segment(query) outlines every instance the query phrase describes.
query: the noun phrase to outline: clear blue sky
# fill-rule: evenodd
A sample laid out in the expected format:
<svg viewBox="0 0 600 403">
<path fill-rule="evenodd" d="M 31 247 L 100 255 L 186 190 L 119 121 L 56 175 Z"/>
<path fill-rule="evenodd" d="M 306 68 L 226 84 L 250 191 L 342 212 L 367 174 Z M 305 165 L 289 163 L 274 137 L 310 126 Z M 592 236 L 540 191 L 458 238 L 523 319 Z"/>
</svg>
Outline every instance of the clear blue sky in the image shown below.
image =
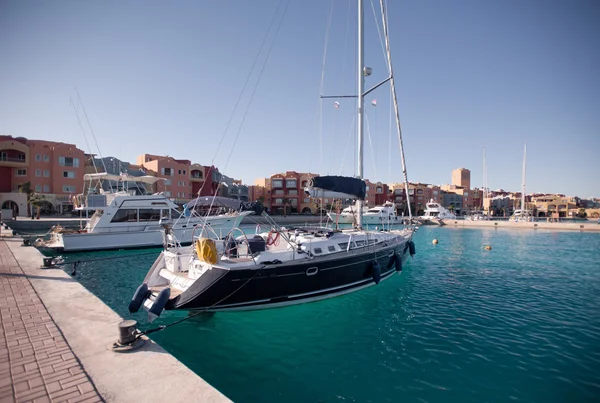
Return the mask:
<svg viewBox="0 0 600 403">
<path fill-rule="evenodd" d="M 215 156 L 216 150 L 262 40 L 281 1 L 277 0 L 201 1 L 44 1 L 0 0 L 0 134 L 75 143 L 88 151 L 69 100 L 77 85 L 103 154 L 134 162 L 141 153 L 169 155 L 208 165 L 214 162 L 225 174 L 249 182 L 285 170 L 352 175 L 354 167 L 353 100 L 340 100 L 340 109 L 334 109 L 333 100 L 322 101 L 322 124 L 319 118 L 319 97 L 326 24 L 332 2 L 323 0 L 293 0 L 289 5 L 229 162 L 228 156 L 259 71 L 255 70 L 225 139 L 225 147 Z M 558 192 L 583 197 L 600 196 L 600 1 L 511 0 L 391 1 L 389 5 L 392 50 L 410 180 L 438 184 L 450 183 L 453 168 L 470 168 L 474 187 L 482 184 L 482 147 L 486 145 L 489 187 L 520 190 L 523 143 L 528 142 L 527 192 Z M 355 1 L 334 1 L 324 81 L 324 94 L 355 93 Z M 386 182 L 401 180 L 399 154 L 394 136 L 389 165 L 389 90 L 384 86 L 367 97 L 371 139 L 365 142 L 365 177 Z M 366 62 L 374 71 L 367 86 L 385 78 L 385 65 L 370 2 L 366 1 Z M 265 48 L 258 62 L 260 68 L 267 52 Z M 279 10 L 280 17 L 288 1 Z"/>
</svg>

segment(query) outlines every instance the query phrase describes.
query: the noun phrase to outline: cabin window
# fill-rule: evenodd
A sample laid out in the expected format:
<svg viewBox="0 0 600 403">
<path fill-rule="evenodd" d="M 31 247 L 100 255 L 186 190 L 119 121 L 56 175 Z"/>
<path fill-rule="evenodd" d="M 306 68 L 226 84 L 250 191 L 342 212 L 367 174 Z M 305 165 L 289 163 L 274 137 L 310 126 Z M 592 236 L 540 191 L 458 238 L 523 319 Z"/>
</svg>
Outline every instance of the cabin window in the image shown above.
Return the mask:
<svg viewBox="0 0 600 403">
<path fill-rule="evenodd" d="M 159 209 L 139 209 L 139 221 L 142 222 L 159 221 L 161 217 L 161 210 Z"/>
<path fill-rule="evenodd" d="M 364 240 L 359 240 L 355 241 L 356 248 L 357 247 L 364 246 L 366 243 L 366 241 Z"/>
<path fill-rule="evenodd" d="M 331 245 L 330 246 L 329 244 L 328 249 L 330 252 L 335 252 L 335 246 Z"/>
<path fill-rule="evenodd" d="M 313 251 L 315 254 L 320 254 L 322 253 L 322 249 L 320 248 L 314 248 Z"/>
<path fill-rule="evenodd" d="M 342 250 L 346 250 L 348 246 L 348 243 L 339 243 L 338 245 Z"/>
<path fill-rule="evenodd" d="M 116 212 L 111 221 L 112 222 L 137 222 L 138 213 L 138 209 L 121 209 Z"/>
<path fill-rule="evenodd" d="M 172 209 L 171 212 L 171 219 L 175 220 L 181 217 L 181 213 L 178 211 L 174 209 Z"/>
</svg>

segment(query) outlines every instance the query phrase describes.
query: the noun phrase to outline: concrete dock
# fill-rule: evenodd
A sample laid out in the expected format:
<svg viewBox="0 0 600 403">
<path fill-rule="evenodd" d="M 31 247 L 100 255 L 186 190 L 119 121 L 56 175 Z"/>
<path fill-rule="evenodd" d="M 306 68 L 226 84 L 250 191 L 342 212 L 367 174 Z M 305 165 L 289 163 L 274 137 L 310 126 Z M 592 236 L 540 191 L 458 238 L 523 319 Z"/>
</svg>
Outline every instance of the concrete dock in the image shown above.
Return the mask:
<svg viewBox="0 0 600 403">
<path fill-rule="evenodd" d="M 443 227 L 470 228 L 497 228 L 545 230 L 563 230 L 570 231 L 593 232 L 600 232 L 600 225 L 595 221 L 589 220 L 575 223 L 569 222 L 547 222 L 543 221 L 531 222 L 513 222 L 504 220 L 500 221 L 492 220 L 478 220 L 474 221 L 458 219 L 459 220 L 451 220 L 445 219 Z"/>
<path fill-rule="evenodd" d="M 61 269 L 41 269 L 42 255 L 34 247 L 23 247 L 21 238 L 0 236 L 0 402 L 160 402 L 179 401 L 202 402 L 229 402 L 227 398 L 150 339 L 139 349 L 129 353 L 115 353 L 109 348 L 118 338 L 117 324 L 123 319 Z"/>
</svg>

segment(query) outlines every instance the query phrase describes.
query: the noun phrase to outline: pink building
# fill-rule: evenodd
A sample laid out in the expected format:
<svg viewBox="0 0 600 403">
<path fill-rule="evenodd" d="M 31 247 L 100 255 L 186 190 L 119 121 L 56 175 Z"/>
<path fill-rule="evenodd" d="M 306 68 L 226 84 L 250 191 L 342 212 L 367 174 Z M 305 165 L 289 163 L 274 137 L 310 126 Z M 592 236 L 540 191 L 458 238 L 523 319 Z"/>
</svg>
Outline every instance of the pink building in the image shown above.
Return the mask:
<svg viewBox="0 0 600 403">
<path fill-rule="evenodd" d="M 26 182 L 30 182 L 33 191 L 43 196 L 44 202 L 44 210 L 49 213 L 62 212 L 70 202 L 69 197 L 83 192 L 83 177 L 85 169 L 86 154 L 74 145 L 65 143 L 40 140 L 30 140 L 22 137 L 0 136 L 0 191 L 2 207 L 7 208 L 17 205 L 18 214 L 22 216 L 26 214 L 21 203 L 17 203 L 14 199 L 19 197 L 13 195 L 19 193 L 20 186 Z"/>
<path fill-rule="evenodd" d="M 160 156 L 148 154 L 143 154 L 137 157 L 136 164 L 151 172 L 153 175 L 167 179 L 159 186 L 159 190 L 164 185 L 164 194 L 178 203 L 185 203 L 194 197 L 192 190 L 191 172 L 192 163 L 188 160 L 179 160 L 169 156 Z"/>
</svg>

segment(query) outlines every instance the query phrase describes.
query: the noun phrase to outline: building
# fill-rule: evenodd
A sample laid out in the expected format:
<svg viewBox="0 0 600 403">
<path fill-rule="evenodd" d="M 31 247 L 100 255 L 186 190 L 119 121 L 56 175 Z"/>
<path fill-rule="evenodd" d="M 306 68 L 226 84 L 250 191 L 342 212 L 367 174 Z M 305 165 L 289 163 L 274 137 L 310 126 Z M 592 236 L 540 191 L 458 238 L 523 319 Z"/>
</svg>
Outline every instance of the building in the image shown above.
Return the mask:
<svg viewBox="0 0 600 403">
<path fill-rule="evenodd" d="M 423 215 L 426 208 L 426 204 L 431 200 L 436 202 L 442 204 L 443 199 L 442 197 L 443 193 L 439 186 L 421 183 L 409 183 L 408 190 L 412 214 L 416 216 Z M 389 185 L 389 194 L 388 199 L 394 202 L 400 214 L 408 215 L 408 206 L 406 202 L 406 193 L 404 189 L 404 183 L 393 183 Z"/>
<path fill-rule="evenodd" d="M 536 216 L 541 217 L 550 217 L 554 213 L 558 213 L 558 217 L 570 217 L 569 211 L 577 211 L 576 201 L 572 198 L 561 195 L 544 195 L 542 196 L 533 197 L 531 201 L 536 210 Z"/>
<path fill-rule="evenodd" d="M 366 188 L 366 192 L 365 205 L 370 208 L 375 206 L 384 204 L 388 199 L 389 188 L 387 184 L 380 182 L 374 183 L 365 178 Z"/>
<path fill-rule="evenodd" d="M 42 211 L 47 214 L 60 213 L 71 208 L 70 197 L 83 192 L 83 176 L 85 172 L 85 163 L 87 159 L 85 152 L 72 144 L 41 140 L 30 140 L 22 137 L 0 136 L 0 202 L 3 209 L 13 208 L 18 216 L 27 216 L 27 207 L 22 198 L 16 196 L 23 184 L 29 182 L 32 190 L 42 198 L 41 207 Z M 22 200 L 17 203 L 16 198 Z"/>
<path fill-rule="evenodd" d="M 473 204 L 473 196 L 471 190 L 468 188 L 453 184 L 451 185 L 444 185 L 440 188 L 445 192 L 442 203 L 442 206 L 452 211 L 457 215 L 465 214 L 477 208 Z M 457 170 L 453 171 L 453 175 Z M 468 179 L 469 183 L 470 179 Z"/>
<path fill-rule="evenodd" d="M 287 213 L 314 213 L 319 208 L 323 208 L 334 200 L 323 200 L 323 206 L 319 206 L 319 201 L 314 200 L 306 196 L 303 189 L 308 186 L 311 179 L 318 175 L 310 173 L 300 173 L 293 171 L 286 171 L 286 172 L 273 175 L 269 178 L 265 178 L 257 181 L 257 185 L 264 183 L 267 196 L 265 205 L 270 213 L 284 213 L 284 207 Z M 265 186 L 268 182 L 269 186 Z"/>
<path fill-rule="evenodd" d="M 470 170 L 463 168 L 459 168 L 452 171 L 452 184 L 466 189 L 470 189 Z"/>
<path fill-rule="evenodd" d="M 182 204 L 187 203 L 190 199 L 194 197 L 192 190 L 192 182 L 190 181 L 191 169 L 191 161 L 187 160 L 181 160 L 168 156 L 160 156 L 148 154 L 143 154 L 137 157 L 137 165 L 141 167 L 148 173 L 166 180 L 161 182 L 164 187 L 164 195 L 172 199 L 177 203 Z"/>
</svg>

